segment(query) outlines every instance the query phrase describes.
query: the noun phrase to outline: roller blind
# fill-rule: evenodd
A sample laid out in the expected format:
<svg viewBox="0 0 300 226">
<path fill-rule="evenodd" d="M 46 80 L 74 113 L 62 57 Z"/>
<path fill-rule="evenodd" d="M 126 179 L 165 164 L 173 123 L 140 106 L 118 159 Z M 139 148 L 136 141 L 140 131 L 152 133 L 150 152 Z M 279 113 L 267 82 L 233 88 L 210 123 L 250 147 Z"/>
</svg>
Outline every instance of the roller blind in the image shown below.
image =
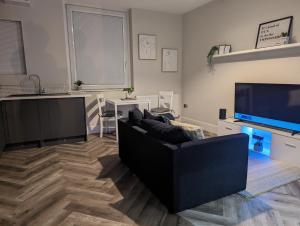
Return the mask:
<svg viewBox="0 0 300 226">
<path fill-rule="evenodd" d="M 17 21 L 4 20 L 0 19 L 0 75 L 9 75 L 26 74 L 25 58 L 24 53 L 24 48 L 22 34 L 21 22 Z"/>
<path fill-rule="evenodd" d="M 84 88 L 119 88 L 127 86 L 128 80 L 126 69 L 126 41 L 125 16 L 119 13 L 115 14 L 109 10 L 109 12 L 101 10 L 81 11 L 77 6 L 76 10 L 69 11 L 69 19 L 68 23 L 71 28 L 71 40 L 73 51 L 70 52 L 73 58 L 72 73 L 72 81 L 81 80 L 85 83 Z"/>
</svg>

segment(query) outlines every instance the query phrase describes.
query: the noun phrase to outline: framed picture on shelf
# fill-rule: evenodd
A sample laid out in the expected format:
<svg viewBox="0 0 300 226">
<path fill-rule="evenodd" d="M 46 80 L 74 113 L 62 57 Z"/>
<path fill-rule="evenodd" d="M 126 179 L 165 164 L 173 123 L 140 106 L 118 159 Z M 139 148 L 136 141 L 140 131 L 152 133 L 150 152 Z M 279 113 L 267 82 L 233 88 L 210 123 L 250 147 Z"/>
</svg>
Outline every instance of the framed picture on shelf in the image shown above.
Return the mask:
<svg viewBox="0 0 300 226">
<path fill-rule="evenodd" d="M 167 48 L 163 48 L 162 51 L 162 72 L 177 72 L 178 70 L 178 50 L 176 49 Z"/>
<path fill-rule="evenodd" d="M 227 54 L 231 52 L 231 45 L 226 45 L 224 50 L 224 54 Z"/>
<path fill-rule="evenodd" d="M 263 23 L 259 25 L 256 43 L 255 49 L 276 46 L 280 45 L 287 44 L 289 43 L 289 39 L 291 35 L 291 28 L 293 20 L 293 16 L 283 18 Z"/>
<path fill-rule="evenodd" d="M 224 44 L 220 45 L 219 44 L 219 49 L 218 54 L 221 55 L 225 54 L 225 51 L 226 45 Z"/>
<path fill-rule="evenodd" d="M 157 56 L 156 49 L 156 35 L 144 34 L 140 34 L 138 35 L 139 59 L 142 60 L 156 60 Z"/>
<path fill-rule="evenodd" d="M 231 45 L 223 44 L 221 45 L 219 45 L 219 53 L 218 51 L 219 55 L 222 55 L 227 54 L 231 52 Z"/>
</svg>

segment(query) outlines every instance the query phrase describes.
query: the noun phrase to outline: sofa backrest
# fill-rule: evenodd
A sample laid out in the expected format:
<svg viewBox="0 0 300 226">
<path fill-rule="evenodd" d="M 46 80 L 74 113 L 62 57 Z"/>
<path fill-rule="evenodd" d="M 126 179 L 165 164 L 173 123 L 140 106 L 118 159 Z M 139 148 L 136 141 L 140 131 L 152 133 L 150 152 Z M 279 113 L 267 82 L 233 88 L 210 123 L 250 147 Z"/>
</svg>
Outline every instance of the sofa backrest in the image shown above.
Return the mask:
<svg viewBox="0 0 300 226">
<path fill-rule="evenodd" d="M 141 122 L 141 126 L 148 131 L 149 134 L 154 137 L 165 141 L 169 143 L 175 144 L 179 144 L 184 142 L 191 141 L 191 139 L 183 128 L 155 120 L 147 119 L 143 119 Z"/>
</svg>

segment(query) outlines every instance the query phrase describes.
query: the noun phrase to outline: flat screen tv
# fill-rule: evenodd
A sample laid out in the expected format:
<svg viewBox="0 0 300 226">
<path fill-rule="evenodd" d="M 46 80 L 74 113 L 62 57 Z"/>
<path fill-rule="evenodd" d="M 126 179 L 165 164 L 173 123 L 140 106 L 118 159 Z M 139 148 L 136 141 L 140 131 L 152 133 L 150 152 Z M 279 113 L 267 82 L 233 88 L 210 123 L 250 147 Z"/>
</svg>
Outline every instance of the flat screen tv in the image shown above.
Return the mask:
<svg viewBox="0 0 300 226">
<path fill-rule="evenodd" d="M 234 117 L 239 120 L 251 122 L 279 128 L 296 132 L 300 132 L 300 85 L 288 84 L 268 84 L 246 83 L 235 83 L 235 112 Z"/>
</svg>

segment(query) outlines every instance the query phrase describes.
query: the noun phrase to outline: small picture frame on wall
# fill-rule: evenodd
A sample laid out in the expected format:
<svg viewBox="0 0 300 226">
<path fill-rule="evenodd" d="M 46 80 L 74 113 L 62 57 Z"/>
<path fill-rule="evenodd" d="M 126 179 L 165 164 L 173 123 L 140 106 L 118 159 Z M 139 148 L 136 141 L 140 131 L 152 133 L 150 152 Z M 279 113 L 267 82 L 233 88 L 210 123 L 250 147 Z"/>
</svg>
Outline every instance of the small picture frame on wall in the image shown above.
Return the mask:
<svg viewBox="0 0 300 226">
<path fill-rule="evenodd" d="M 221 45 L 219 45 L 219 49 L 218 54 L 221 55 L 227 54 L 231 52 L 231 45 L 223 44 Z"/>
<path fill-rule="evenodd" d="M 163 48 L 162 51 L 162 72 L 178 72 L 178 49 L 172 48 Z"/>
<path fill-rule="evenodd" d="M 156 50 L 157 49 L 156 44 L 156 35 L 150 34 L 140 34 L 138 35 L 139 59 L 142 60 L 155 60 L 157 59 L 157 55 Z"/>
<path fill-rule="evenodd" d="M 279 45 L 288 44 L 291 36 L 291 28 L 293 20 L 293 16 L 288 16 L 290 17 L 287 17 L 271 21 L 263 23 L 259 25 L 256 43 L 255 49 L 263 48 L 277 46 Z"/>
</svg>

